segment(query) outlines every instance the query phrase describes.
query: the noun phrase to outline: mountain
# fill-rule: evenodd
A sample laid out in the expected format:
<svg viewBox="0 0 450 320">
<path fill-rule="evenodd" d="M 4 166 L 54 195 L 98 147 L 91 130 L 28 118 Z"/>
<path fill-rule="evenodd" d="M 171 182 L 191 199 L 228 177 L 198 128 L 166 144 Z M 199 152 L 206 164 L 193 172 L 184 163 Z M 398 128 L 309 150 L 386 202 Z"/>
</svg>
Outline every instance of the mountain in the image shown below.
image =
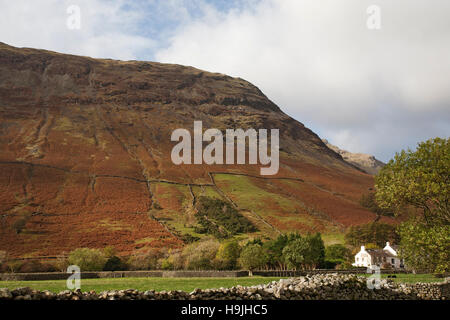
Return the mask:
<svg viewBox="0 0 450 320">
<path fill-rule="evenodd" d="M 152 247 L 179 247 L 190 237 L 205 237 L 198 232 L 197 201 L 202 196 L 220 199 L 230 204 L 256 227 L 256 231 L 240 235 L 240 239 L 259 237 L 272 237 L 284 232 L 322 232 L 326 241 L 338 240 L 346 227 L 375 220 L 375 214 L 361 207 L 358 201 L 373 185 L 373 178 L 344 161 L 340 155 L 326 146 L 316 134 L 284 113 L 255 86 L 241 79 L 184 66 L 150 62 L 97 59 L 26 48 L 17 48 L 0 43 L 0 243 L 0 250 L 5 250 L 12 256 L 51 256 L 77 248 L 115 246 L 122 255 Z M 280 129 L 280 169 L 276 176 L 260 176 L 259 165 L 173 165 L 170 155 L 175 142 L 170 139 L 172 131 L 179 127 L 192 130 L 195 119 L 203 121 L 203 128 L 251 128 Z"/>
<path fill-rule="evenodd" d="M 380 171 L 385 164 L 377 159 L 372 155 L 361 153 L 352 153 L 348 151 L 340 149 L 340 148 L 331 144 L 325 139 L 321 140 L 332 150 L 341 155 L 344 160 L 349 163 L 361 169 L 370 174 L 375 175 Z"/>
</svg>

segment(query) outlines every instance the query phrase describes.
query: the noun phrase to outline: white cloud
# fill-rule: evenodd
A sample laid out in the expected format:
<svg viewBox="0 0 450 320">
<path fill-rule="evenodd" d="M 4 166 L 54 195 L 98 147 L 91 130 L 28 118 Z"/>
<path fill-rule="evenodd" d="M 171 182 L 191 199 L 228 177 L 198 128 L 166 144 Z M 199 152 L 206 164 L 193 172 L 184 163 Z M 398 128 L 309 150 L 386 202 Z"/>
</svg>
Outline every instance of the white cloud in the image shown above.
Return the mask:
<svg viewBox="0 0 450 320">
<path fill-rule="evenodd" d="M 145 17 L 145 13 L 132 7 L 126 8 L 127 2 L 123 0 L 102 1 L 98 0 L 75 0 L 71 1 L 65 0 L 61 1 L 55 0 L 38 1 L 16 0 L 12 1 L 6 0 L 1 0 L 0 23 L 0 41 L 16 46 L 22 46 L 46 49 L 66 53 L 85 55 L 102 58 L 110 58 L 126 60 L 131 59 L 136 59 L 142 51 L 155 49 L 156 44 L 154 40 L 138 35 L 138 22 Z M 81 12 L 81 29 L 70 30 L 66 23 L 69 16 L 66 9 L 71 5 L 77 5 Z"/>
<path fill-rule="evenodd" d="M 170 46 L 156 54 L 157 59 L 163 62 L 178 63 L 241 77 L 257 85 L 286 112 L 311 127 L 332 142 L 351 151 L 374 153 L 385 161 L 396 151 L 407 146 L 414 147 L 416 142 L 438 135 L 449 136 L 450 132 L 450 36 L 450 2 L 443 0 L 428 1 L 422 0 L 376 0 L 382 11 L 382 29 L 378 31 L 368 30 L 366 26 L 366 9 L 373 1 L 351 0 L 340 1 L 330 0 L 266 0 L 259 3 L 251 10 L 234 11 L 222 13 L 213 10 L 204 16 L 185 25 L 172 37 Z"/>
</svg>

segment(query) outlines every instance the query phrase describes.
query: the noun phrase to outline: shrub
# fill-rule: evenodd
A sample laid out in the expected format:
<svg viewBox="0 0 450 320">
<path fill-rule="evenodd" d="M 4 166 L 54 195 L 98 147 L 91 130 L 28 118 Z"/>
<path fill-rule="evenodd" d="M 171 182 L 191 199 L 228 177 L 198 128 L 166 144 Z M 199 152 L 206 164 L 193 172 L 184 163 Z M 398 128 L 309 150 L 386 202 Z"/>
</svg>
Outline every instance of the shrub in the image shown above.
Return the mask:
<svg viewBox="0 0 450 320">
<path fill-rule="evenodd" d="M 29 261 L 24 261 L 16 271 L 16 272 L 25 273 L 46 272 L 53 272 L 57 271 L 56 267 L 54 265 L 47 263 L 43 263 L 37 260 L 27 260 Z"/>
<path fill-rule="evenodd" d="M 336 269 L 341 270 L 349 270 L 354 268 L 350 262 L 344 262 L 342 263 L 337 265 L 336 268 Z"/>
<path fill-rule="evenodd" d="M 19 218 L 14 222 L 12 226 L 18 235 L 19 234 L 20 234 L 25 227 L 27 220 L 24 218 Z"/>
<path fill-rule="evenodd" d="M 107 259 L 102 251 L 97 249 L 84 248 L 80 248 L 70 252 L 68 260 L 70 265 L 75 265 L 79 266 L 82 271 L 102 271 L 107 261 Z"/>
<path fill-rule="evenodd" d="M 11 260 L 6 263 L 7 266 L 9 271 L 13 273 L 17 272 L 19 271 L 21 266 L 22 266 L 23 262 L 18 260 Z"/>
</svg>

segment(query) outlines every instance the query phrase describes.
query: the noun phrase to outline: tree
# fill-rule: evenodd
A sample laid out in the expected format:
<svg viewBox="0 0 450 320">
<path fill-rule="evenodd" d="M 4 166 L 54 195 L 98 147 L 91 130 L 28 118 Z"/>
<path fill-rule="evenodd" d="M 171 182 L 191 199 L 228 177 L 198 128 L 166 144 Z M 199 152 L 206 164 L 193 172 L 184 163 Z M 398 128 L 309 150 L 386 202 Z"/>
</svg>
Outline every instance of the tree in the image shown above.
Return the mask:
<svg viewBox="0 0 450 320">
<path fill-rule="evenodd" d="M 306 238 L 298 238 L 285 246 L 283 250 L 283 258 L 289 268 L 296 269 L 300 268 L 306 264 L 307 257 L 309 249 L 309 244 Z"/>
<path fill-rule="evenodd" d="M 109 258 L 108 258 L 103 269 L 105 271 L 119 271 L 126 270 L 127 268 L 126 264 L 118 257 L 117 256 L 113 256 Z"/>
<path fill-rule="evenodd" d="M 75 265 L 79 266 L 82 271 L 101 271 L 104 267 L 107 259 L 101 250 L 96 249 L 84 248 L 76 249 L 69 254 L 68 260 L 71 265 Z"/>
<path fill-rule="evenodd" d="M 217 254 L 220 245 L 218 241 L 211 239 L 206 239 L 208 240 L 201 241 L 191 244 L 187 246 L 183 249 L 183 253 L 185 264 L 185 269 L 196 270 L 209 270 L 213 269 L 213 263 Z"/>
<path fill-rule="evenodd" d="M 117 251 L 115 247 L 113 246 L 108 246 L 103 249 L 103 253 L 105 256 L 105 257 L 109 258 L 113 257 L 117 255 Z"/>
<path fill-rule="evenodd" d="M 286 264 L 283 258 L 283 250 L 287 244 L 301 237 L 298 233 L 291 233 L 289 234 L 285 234 L 279 235 L 276 239 L 269 241 L 265 242 L 263 245 L 266 250 L 268 254 L 268 263 L 270 267 L 277 269 L 277 268 L 282 270 L 286 269 Z"/>
<path fill-rule="evenodd" d="M 374 244 L 379 247 L 384 247 L 387 241 L 398 244 L 400 240 L 400 238 L 396 230 L 396 227 L 391 225 L 379 222 L 372 222 L 367 224 L 356 226 L 351 226 L 345 235 L 345 239 L 346 243 L 354 247 L 358 247 L 362 245 L 366 245 L 370 243 Z"/>
<path fill-rule="evenodd" d="M 128 260 L 128 265 L 130 269 L 135 270 L 151 270 L 159 268 L 159 262 L 158 264 L 159 259 L 164 258 L 165 254 L 163 250 L 157 248 L 153 248 L 147 251 L 136 252 L 132 254 Z"/>
<path fill-rule="evenodd" d="M 251 275 L 254 270 L 259 269 L 266 265 L 268 261 L 268 256 L 266 252 L 262 246 L 257 244 L 251 244 L 244 247 L 240 255 L 239 262 L 241 266 L 245 269 L 249 270 Z"/>
<path fill-rule="evenodd" d="M 377 202 L 376 199 L 375 192 L 371 192 L 367 194 L 363 194 L 360 199 L 360 205 L 375 213 L 379 216 L 393 216 L 394 214 L 391 208 L 385 209 L 387 208 L 381 208 Z"/>
<path fill-rule="evenodd" d="M 283 250 L 283 257 L 289 267 L 296 269 L 300 268 L 307 269 L 314 269 L 318 266 L 324 264 L 325 253 L 325 249 L 323 241 L 319 232 L 313 235 L 309 235 L 305 237 L 300 237 L 288 243 Z"/>
<path fill-rule="evenodd" d="M 411 206 L 419 209 L 422 213 L 426 223 L 430 224 L 437 220 L 446 224 L 450 224 L 450 139 L 434 138 L 418 144 L 417 150 L 413 152 L 409 149 L 396 154 L 394 158 L 382 169 L 376 177 L 376 199 L 381 208 L 395 208 L 396 213 L 406 206 Z"/>
<path fill-rule="evenodd" d="M 224 269 L 229 270 L 235 269 L 237 265 L 237 261 L 239 257 L 241 248 L 240 249 L 239 243 L 235 240 L 231 241 L 227 241 L 221 244 L 217 253 L 216 258 L 220 269 Z"/>
<path fill-rule="evenodd" d="M 442 273 L 450 271 L 450 225 L 431 225 L 424 223 L 417 218 L 414 218 L 409 221 L 402 224 L 399 229 L 401 238 L 400 256 L 404 259 L 407 267 L 421 272 L 429 272 Z"/>
<path fill-rule="evenodd" d="M 352 259 L 352 255 L 350 249 L 349 249 L 345 246 L 341 244 L 332 244 L 334 245 L 327 246 L 325 250 L 325 260 L 330 264 L 335 266 L 351 260 Z"/>
</svg>

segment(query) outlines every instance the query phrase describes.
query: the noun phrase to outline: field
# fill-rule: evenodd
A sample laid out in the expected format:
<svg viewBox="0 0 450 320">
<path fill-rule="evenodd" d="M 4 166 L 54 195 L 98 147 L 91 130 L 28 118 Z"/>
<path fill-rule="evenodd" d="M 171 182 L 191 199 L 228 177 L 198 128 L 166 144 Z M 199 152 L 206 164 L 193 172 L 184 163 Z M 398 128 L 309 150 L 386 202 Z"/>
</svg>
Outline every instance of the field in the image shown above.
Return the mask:
<svg viewBox="0 0 450 320">
<path fill-rule="evenodd" d="M 246 286 L 250 286 L 269 283 L 272 281 L 280 280 L 280 277 L 242 277 L 238 278 L 120 278 L 90 279 L 81 279 L 81 290 L 86 291 L 94 290 L 98 292 L 109 290 L 134 289 L 141 291 L 151 290 L 160 291 L 181 290 L 186 292 L 190 292 L 197 288 L 204 289 L 220 288 L 222 287 L 227 288 L 239 285 Z M 14 289 L 20 287 L 28 287 L 39 290 L 48 290 L 54 292 L 59 292 L 67 289 L 65 280 L 51 280 L 49 281 L 0 281 L 0 288 L 4 288 Z"/>
<path fill-rule="evenodd" d="M 436 282 L 440 282 L 444 281 L 444 278 L 438 278 L 431 274 L 396 274 L 394 275 L 382 274 L 381 277 L 383 279 L 394 276 L 396 278 L 390 278 L 396 282 L 403 283 L 416 283 L 420 282 L 425 283 Z"/>
<path fill-rule="evenodd" d="M 202 289 L 227 288 L 239 285 L 244 286 L 250 286 L 269 283 L 273 281 L 278 281 L 281 277 L 242 277 L 238 278 L 127 278 L 81 279 L 81 290 L 86 291 L 94 290 L 98 292 L 109 290 L 134 289 L 141 291 L 151 290 L 160 291 L 180 290 L 186 292 L 190 292 L 197 288 Z M 0 288 L 4 288 L 14 289 L 20 287 L 30 287 L 41 291 L 46 290 L 54 292 L 58 292 L 66 290 L 66 280 L 51 280 L 49 281 L 0 281 Z M 397 282 L 409 283 L 426 282 L 441 282 L 444 278 L 437 278 L 430 274 L 395 274 L 396 278 L 391 279 Z M 383 274 L 382 279 L 386 278 L 392 275 Z"/>
</svg>

